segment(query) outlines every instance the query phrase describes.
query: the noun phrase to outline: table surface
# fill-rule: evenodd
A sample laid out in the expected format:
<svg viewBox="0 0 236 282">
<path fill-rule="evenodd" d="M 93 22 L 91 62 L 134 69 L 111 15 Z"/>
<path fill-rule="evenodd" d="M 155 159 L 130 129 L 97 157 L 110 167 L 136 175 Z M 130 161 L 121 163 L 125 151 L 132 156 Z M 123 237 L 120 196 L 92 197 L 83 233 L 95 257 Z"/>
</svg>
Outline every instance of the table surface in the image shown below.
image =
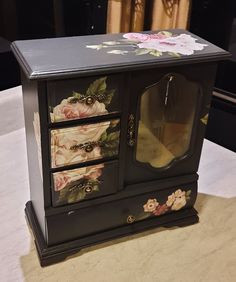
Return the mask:
<svg viewBox="0 0 236 282">
<path fill-rule="evenodd" d="M 115 240 L 88 248 L 64 262 L 44 268 L 40 268 L 33 240 L 25 220 L 24 211 L 24 205 L 29 199 L 29 187 L 27 165 L 26 146 L 21 86 L 0 92 L 0 168 L 1 172 L 0 193 L 1 204 L 0 213 L 1 226 L 0 231 L 0 281 L 88 281 L 94 281 L 95 276 L 97 282 L 150 281 L 215 281 L 233 281 L 236 276 L 236 160 L 236 154 L 205 139 L 202 154 L 199 172 L 199 193 L 196 205 L 200 218 L 201 223 L 183 228 L 173 228 L 169 231 L 162 228 Z"/>
</svg>

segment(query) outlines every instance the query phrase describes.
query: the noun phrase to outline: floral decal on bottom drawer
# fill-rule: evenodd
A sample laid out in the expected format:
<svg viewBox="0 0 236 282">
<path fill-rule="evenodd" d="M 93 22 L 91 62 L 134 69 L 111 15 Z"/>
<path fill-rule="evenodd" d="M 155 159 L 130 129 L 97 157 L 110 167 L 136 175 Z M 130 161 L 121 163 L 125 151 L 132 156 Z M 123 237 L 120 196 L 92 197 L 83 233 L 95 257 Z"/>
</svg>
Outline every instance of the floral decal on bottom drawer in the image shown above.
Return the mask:
<svg viewBox="0 0 236 282">
<path fill-rule="evenodd" d="M 150 199 L 148 199 L 147 203 L 143 205 L 143 208 L 145 213 L 149 213 L 150 216 L 154 215 L 155 216 L 159 216 L 169 211 L 177 211 L 184 207 L 190 199 L 191 190 L 185 191 L 180 190 L 182 189 L 178 189 L 170 195 L 169 194 L 167 201 L 161 205 L 156 198 Z"/>
<path fill-rule="evenodd" d="M 59 172 L 53 174 L 54 188 L 54 192 L 60 193 L 56 202 L 57 205 L 66 204 L 77 202 L 82 200 L 86 198 L 86 196 L 90 195 L 95 192 L 99 192 L 99 186 L 101 183 L 99 178 L 102 174 L 102 171 L 104 167 L 104 164 L 95 165 L 71 170 Z"/>
</svg>

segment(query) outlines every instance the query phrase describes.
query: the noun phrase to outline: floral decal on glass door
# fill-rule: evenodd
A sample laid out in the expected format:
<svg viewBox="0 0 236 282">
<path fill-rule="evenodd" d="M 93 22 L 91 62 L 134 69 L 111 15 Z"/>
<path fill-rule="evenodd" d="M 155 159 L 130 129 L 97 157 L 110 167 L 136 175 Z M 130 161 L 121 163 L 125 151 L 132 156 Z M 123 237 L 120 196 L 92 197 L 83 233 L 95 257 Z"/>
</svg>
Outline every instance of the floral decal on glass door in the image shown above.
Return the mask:
<svg viewBox="0 0 236 282">
<path fill-rule="evenodd" d="M 164 52 L 170 55 L 170 56 L 179 57 L 182 55 L 192 55 L 196 51 L 203 50 L 206 45 L 196 42 L 198 39 L 191 36 L 191 35 L 183 33 L 178 35 L 175 35 L 168 31 L 159 31 L 161 32 L 151 34 L 139 33 L 127 33 L 123 35 L 123 39 L 116 41 L 111 41 L 103 42 L 97 45 L 88 45 L 85 47 L 96 50 L 106 49 L 108 54 L 121 55 L 133 54 L 136 55 L 147 55 L 147 54 L 158 57 L 163 55 Z"/>
<path fill-rule="evenodd" d="M 50 107 L 50 114 L 51 122 L 57 122 L 69 120 L 85 118 L 95 116 L 101 115 L 108 114 L 106 107 L 111 103 L 116 89 L 107 89 L 107 82 L 106 84 L 107 77 L 103 77 L 96 80 L 91 83 L 85 93 L 73 92 L 72 95 L 67 98 L 62 100 L 59 104 L 54 107 Z"/>
</svg>

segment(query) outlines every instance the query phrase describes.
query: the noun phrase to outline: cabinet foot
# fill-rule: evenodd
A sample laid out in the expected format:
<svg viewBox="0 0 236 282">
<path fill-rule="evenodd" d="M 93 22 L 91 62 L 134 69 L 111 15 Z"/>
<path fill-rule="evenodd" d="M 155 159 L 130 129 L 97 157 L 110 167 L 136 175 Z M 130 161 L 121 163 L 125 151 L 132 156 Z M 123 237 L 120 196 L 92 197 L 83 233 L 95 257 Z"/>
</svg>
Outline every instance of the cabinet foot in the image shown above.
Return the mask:
<svg viewBox="0 0 236 282">
<path fill-rule="evenodd" d="M 47 246 L 45 241 L 34 211 L 33 206 L 31 201 L 30 201 L 26 203 L 25 211 L 26 217 L 34 236 L 34 240 L 36 247 L 40 264 L 42 267 L 61 262 L 65 260 L 66 258 L 79 252 L 81 248 L 75 247 L 71 248 L 70 246 L 66 248 L 66 244 L 60 244 L 56 246 L 47 247 L 49 246 Z"/>
<path fill-rule="evenodd" d="M 163 225 L 163 227 L 167 228 L 176 227 L 184 227 L 195 224 L 199 222 L 199 218 L 197 214 L 191 216 L 184 218 L 183 218 L 179 220 L 174 221 Z"/>
<path fill-rule="evenodd" d="M 25 210 L 26 216 L 33 233 L 35 241 L 37 251 L 41 266 L 46 266 L 60 262 L 64 260 L 69 256 L 73 255 L 77 253 L 82 249 L 86 247 L 100 243 L 106 241 L 140 232 L 156 227 L 164 227 L 168 228 L 175 227 L 182 227 L 193 224 L 197 223 L 199 219 L 197 215 L 197 211 L 193 208 L 190 208 L 169 214 L 161 216 L 157 220 L 153 218 L 149 220 L 144 220 L 133 224 L 121 226 L 121 227 L 110 230 L 105 231 L 82 238 L 63 243 L 58 244 L 51 246 L 47 246 L 45 241 L 34 211 L 33 206 L 31 202 L 27 202 Z"/>
</svg>

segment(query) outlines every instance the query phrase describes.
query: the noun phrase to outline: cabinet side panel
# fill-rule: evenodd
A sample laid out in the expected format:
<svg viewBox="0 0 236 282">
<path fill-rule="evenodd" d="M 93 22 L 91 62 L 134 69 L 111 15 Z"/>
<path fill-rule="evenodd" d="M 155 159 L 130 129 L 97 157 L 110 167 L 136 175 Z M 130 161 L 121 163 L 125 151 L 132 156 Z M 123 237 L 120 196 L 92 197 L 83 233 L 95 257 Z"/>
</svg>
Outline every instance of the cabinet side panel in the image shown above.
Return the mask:
<svg viewBox="0 0 236 282">
<path fill-rule="evenodd" d="M 29 176 L 30 190 L 30 200 L 31 200 L 39 223 L 42 231 L 45 237 L 44 204 L 43 185 L 42 171 L 41 150 L 39 146 L 41 142 L 40 141 L 39 112 L 38 99 L 37 86 L 37 82 L 29 81 L 22 73 L 22 85 L 23 93 L 24 113 L 25 118 L 26 140 L 27 145 L 28 165 Z"/>
</svg>

